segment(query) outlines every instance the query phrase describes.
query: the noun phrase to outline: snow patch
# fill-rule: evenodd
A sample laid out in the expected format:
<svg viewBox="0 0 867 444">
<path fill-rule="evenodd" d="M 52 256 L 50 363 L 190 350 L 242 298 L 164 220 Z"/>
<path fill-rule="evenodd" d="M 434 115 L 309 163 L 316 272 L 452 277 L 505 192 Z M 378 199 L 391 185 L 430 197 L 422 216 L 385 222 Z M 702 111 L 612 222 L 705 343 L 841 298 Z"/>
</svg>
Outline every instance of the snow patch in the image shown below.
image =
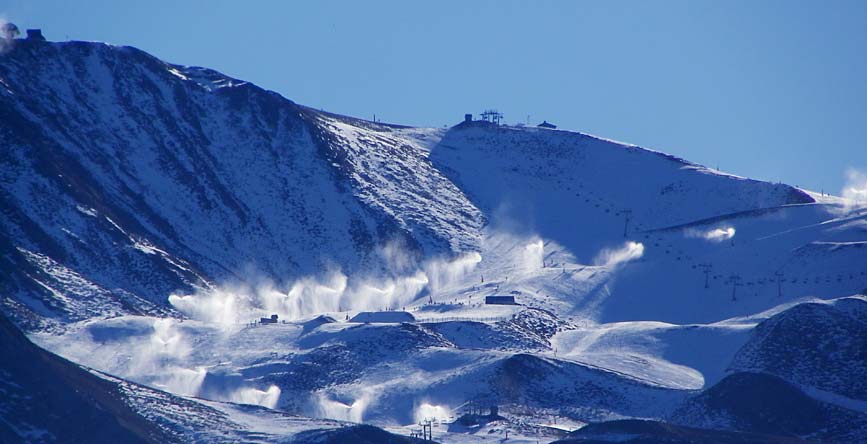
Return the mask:
<svg viewBox="0 0 867 444">
<path fill-rule="evenodd" d="M 183 80 L 188 80 L 190 79 L 178 70 L 173 68 L 167 68 L 168 72 L 173 75 Z"/>
<path fill-rule="evenodd" d="M 88 216 L 92 217 L 96 217 L 98 214 L 96 210 L 92 208 L 85 207 L 80 205 L 76 205 L 76 209 L 80 212 Z"/>
</svg>

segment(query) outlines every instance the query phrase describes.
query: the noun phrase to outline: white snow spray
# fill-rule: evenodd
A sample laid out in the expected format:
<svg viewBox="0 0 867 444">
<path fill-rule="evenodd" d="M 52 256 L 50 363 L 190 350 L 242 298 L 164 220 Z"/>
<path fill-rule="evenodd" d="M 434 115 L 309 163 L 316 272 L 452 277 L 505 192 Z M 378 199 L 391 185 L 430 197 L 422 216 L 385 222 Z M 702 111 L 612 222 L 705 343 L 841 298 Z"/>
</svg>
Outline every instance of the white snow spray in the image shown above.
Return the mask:
<svg viewBox="0 0 867 444">
<path fill-rule="evenodd" d="M 221 324 L 236 324 L 250 321 L 264 315 L 276 314 L 282 319 L 293 320 L 328 312 L 400 309 L 418 298 L 425 288 L 434 294 L 456 284 L 481 261 L 481 255 L 475 251 L 450 260 L 435 259 L 424 262 L 415 269 L 384 277 L 364 276 L 351 279 L 339 270 L 332 270 L 319 277 L 303 277 L 295 281 L 285 290 L 278 289 L 270 282 L 257 285 L 244 284 L 228 285 L 190 295 L 171 294 L 168 299 L 174 307 L 191 318 L 205 322 Z M 389 260 L 397 262 L 396 268 L 407 269 L 412 262 L 395 251 L 388 251 Z"/>
<path fill-rule="evenodd" d="M 175 365 L 170 365 L 159 369 L 155 375 L 151 375 L 155 379 L 151 384 L 164 390 L 173 393 L 185 396 L 197 396 L 207 373 L 204 367 L 187 368 Z"/>
<path fill-rule="evenodd" d="M 185 365 L 191 352 L 192 348 L 181 331 L 177 326 L 179 321 L 172 319 L 158 319 L 152 322 L 152 331 L 148 336 L 131 338 L 125 346 L 124 351 L 130 355 L 125 368 L 113 369 L 108 369 L 126 378 L 184 396 L 194 396 L 198 394 L 207 372 L 204 367 L 189 367 Z"/>
<path fill-rule="evenodd" d="M 408 272 L 418 268 L 417 256 L 410 253 L 405 241 L 402 239 L 391 240 L 377 250 L 378 255 L 383 259 L 389 270 L 400 274 Z"/>
<path fill-rule="evenodd" d="M 317 393 L 314 397 L 314 414 L 316 417 L 362 423 L 365 411 L 373 399 L 371 395 L 366 393 L 356 399 L 350 403 L 346 403 L 331 399 L 326 393 Z"/>
<path fill-rule="evenodd" d="M 434 294 L 457 283 L 467 274 L 473 270 L 482 259 L 481 255 L 477 252 L 470 252 L 450 261 L 444 260 L 433 260 L 426 263 L 422 267 L 424 275 L 430 283 L 430 289 Z"/>
<path fill-rule="evenodd" d="M 249 296 L 250 290 L 239 288 L 218 288 L 206 293 L 194 295 L 170 295 L 168 299 L 170 304 L 193 319 L 203 320 L 223 324 L 237 323 L 241 321 L 241 316 L 247 314 L 240 311 L 249 304 Z"/>
<path fill-rule="evenodd" d="M 224 401 L 228 401 L 236 403 L 258 405 L 274 409 L 277 405 L 281 392 L 280 388 L 275 385 L 271 385 L 267 390 L 261 390 L 254 388 L 240 388 L 228 395 Z"/>
<path fill-rule="evenodd" d="M 846 172 L 846 182 L 841 192 L 841 196 L 844 200 L 844 211 L 848 212 L 854 209 L 862 207 L 867 207 L 867 174 L 858 170 L 850 167 Z"/>
<path fill-rule="evenodd" d="M 2 55 L 13 49 L 15 43 L 14 39 L 15 35 L 7 34 L 5 27 L 11 23 L 4 17 L 0 15 L 0 55 Z"/>
<path fill-rule="evenodd" d="M 176 319 L 164 318 L 154 320 L 149 324 L 139 321 L 135 324 L 118 327 L 112 334 L 112 341 L 123 340 L 122 346 L 109 347 L 103 348 L 101 343 L 95 341 L 94 348 L 89 355 L 80 357 L 80 361 L 130 380 L 182 396 L 205 396 L 210 399 L 258 405 L 273 408 L 277 405 L 281 392 L 279 387 L 273 385 L 264 390 L 242 384 L 224 392 L 203 393 L 203 388 L 208 372 L 208 367 L 190 364 L 194 350 L 193 341 L 185 335 L 182 328 L 183 322 Z M 124 339 L 124 335 L 141 327 L 144 334 L 133 334 Z"/>
<path fill-rule="evenodd" d="M 494 277 L 499 273 L 504 276 L 513 275 L 523 275 L 536 273 L 544 268 L 546 242 L 536 234 L 526 234 L 503 230 L 486 230 L 483 240 L 482 250 L 493 252 L 485 258 L 486 262 L 485 268 L 492 272 Z"/>
<path fill-rule="evenodd" d="M 704 239 L 715 242 L 721 242 L 725 240 L 728 240 L 734 237 L 736 230 L 732 227 L 725 228 L 717 228 L 709 231 L 704 234 Z"/>
<path fill-rule="evenodd" d="M 452 415 L 452 409 L 445 405 L 439 405 L 433 404 L 428 401 L 424 401 L 416 405 L 413 412 L 414 422 L 416 423 L 420 423 L 425 420 L 434 419 L 441 421 L 449 420 Z"/>
<path fill-rule="evenodd" d="M 594 265 L 601 266 L 614 267 L 619 265 L 642 257 L 644 252 L 644 245 L 638 242 L 628 241 L 618 248 L 608 249 L 603 249 L 594 259 Z"/>
<path fill-rule="evenodd" d="M 533 272 L 542 269 L 544 264 L 544 242 L 540 239 L 536 238 L 525 245 L 521 256 L 520 265 L 521 270 L 525 272 Z"/>
<path fill-rule="evenodd" d="M 689 229 L 684 232 L 685 236 L 689 238 L 700 238 L 712 242 L 720 242 L 732 239 L 735 236 L 736 232 L 735 228 L 730 226 L 725 226 L 723 227 L 718 227 L 707 230 Z"/>
</svg>

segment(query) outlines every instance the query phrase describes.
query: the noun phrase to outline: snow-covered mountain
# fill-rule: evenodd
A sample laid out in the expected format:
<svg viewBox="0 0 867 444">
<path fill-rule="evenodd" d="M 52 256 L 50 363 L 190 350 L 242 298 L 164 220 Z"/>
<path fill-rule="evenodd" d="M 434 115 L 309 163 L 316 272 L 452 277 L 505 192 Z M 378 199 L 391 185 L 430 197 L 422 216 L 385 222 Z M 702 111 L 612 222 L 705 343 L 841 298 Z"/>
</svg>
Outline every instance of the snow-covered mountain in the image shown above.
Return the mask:
<svg viewBox="0 0 867 444">
<path fill-rule="evenodd" d="M 171 66 L 133 48 L 86 43 L 22 44 L 2 59 L 3 209 L 3 253 L 5 294 L 14 296 L 13 312 L 20 319 L 57 318 L 70 321 L 105 314 L 162 312 L 170 292 L 200 288 L 231 279 L 264 278 L 285 281 L 335 263 L 349 271 L 369 262 L 376 246 L 398 240 L 428 254 L 471 248 L 477 243 L 480 214 L 420 153 L 425 138 L 411 130 L 378 125 L 352 126 L 361 122 L 326 117 L 246 82 L 231 79 L 206 69 Z M 376 144 L 377 152 L 355 153 L 368 144 Z"/>
<path fill-rule="evenodd" d="M 485 436 L 505 434 L 527 440 L 554 439 L 586 423 L 634 418 L 675 422 L 680 427 L 711 427 L 727 415 L 710 409 L 719 392 L 739 394 L 736 374 L 775 378 L 812 401 L 859 414 L 867 405 L 863 384 L 864 293 L 867 288 L 867 210 L 787 185 L 733 176 L 655 151 L 574 132 L 466 121 L 451 128 L 417 128 L 371 122 L 310 109 L 252 84 L 207 69 L 166 63 L 137 49 L 96 43 L 20 41 L 0 59 L 0 293 L 4 313 L 42 346 L 160 403 L 194 402 L 249 424 L 238 429 L 261 430 L 262 423 L 301 421 L 297 415 L 374 424 L 407 436 L 424 418 L 454 419 L 475 405 L 499 405 L 502 417 L 474 415 L 437 432 L 444 442 L 482 442 Z M 358 312 L 403 311 L 406 322 L 349 322 Z M 512 296 L 517 305 L 486 305 L 487 296 Z M 685 417 L 683 405 L 704 406 L 706 415 Z M 731 427 L 739 433 L 777 434 L 788 431 Z M 304 439 L 343 439 L 331 432 L 314 431 Z M 260 316 L 278 314 L 277 324 L 255 324 Z M 263 405 L 248 411 L 226 402 Z M 359 428 L 345 433 L 380 433 Z"/>
</svg>

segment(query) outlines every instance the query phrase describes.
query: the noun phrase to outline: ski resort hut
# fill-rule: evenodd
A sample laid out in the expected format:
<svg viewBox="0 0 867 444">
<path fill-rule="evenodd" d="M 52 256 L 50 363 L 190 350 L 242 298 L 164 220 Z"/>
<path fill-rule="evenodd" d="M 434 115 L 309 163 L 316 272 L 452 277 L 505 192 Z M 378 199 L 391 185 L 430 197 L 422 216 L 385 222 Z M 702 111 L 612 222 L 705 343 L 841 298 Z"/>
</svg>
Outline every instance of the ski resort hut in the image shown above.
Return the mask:
<svg viewBox="0 0 867 444">
<path fill-rule="evenodd" d="M 491 296 L 486 296 L 485 301 L 485 305 L 517 305 L 514 296 L 508 295 L 493 295 Z"/>
<path fill-rule="evenodd" d="M 42 41 L 46 41 L 46 40 L 41 31 L 41 29 L 28 29 L 26 30 L 27 40 Z"/>
<path fill-rule="evenodd" d="M 465 114 L 464 118 L 464 122 L 467 123 L 471 123 L 473 120 L 473 115 L 471 114 Z"/>
<path fill-rule="evenodd" d="M 268 318 L 260 318 L 260 324 L 266 324 L 264 325 L 271 324 L 277 324 L 278 322 L 278 316 L 277 314 L 273 314 Z"/>
<path fill-rule="evenodd" d="M 405 311 L 378 311 L 376 312 L 361 312 L 352 318 L 349 322 L 362 323 L 393 323 L 414 322 L 415 320 L 414 316 L 410 313 Z"/>
<path fill-rule="evenodd" d="M 542 128 L 551 129 L 555 129 L 558 127 L 557 126 L 546 121 L 543 121 L 543 122 L 537 125 L 537 127 Z"/>
</svg>

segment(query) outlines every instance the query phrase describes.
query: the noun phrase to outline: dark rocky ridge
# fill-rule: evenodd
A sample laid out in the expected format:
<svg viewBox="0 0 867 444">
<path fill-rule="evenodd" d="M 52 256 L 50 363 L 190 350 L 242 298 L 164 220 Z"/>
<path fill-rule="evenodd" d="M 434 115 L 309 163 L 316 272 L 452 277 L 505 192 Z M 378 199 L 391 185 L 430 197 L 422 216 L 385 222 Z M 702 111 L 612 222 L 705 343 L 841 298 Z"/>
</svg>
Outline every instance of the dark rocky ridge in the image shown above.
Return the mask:
<svg viewBox="0 0 867 444">
<path fill-rule="evenodd" d="M 77 365 L 41 349 L 34 345 L 0 313 L 0 390 L 3 400 L 0 404 L 0 440 L 4 443 L 124 443 L 168 443 L 179 442 L 130 408 L 117 386 L 86 371 Z"/>
</svg>

